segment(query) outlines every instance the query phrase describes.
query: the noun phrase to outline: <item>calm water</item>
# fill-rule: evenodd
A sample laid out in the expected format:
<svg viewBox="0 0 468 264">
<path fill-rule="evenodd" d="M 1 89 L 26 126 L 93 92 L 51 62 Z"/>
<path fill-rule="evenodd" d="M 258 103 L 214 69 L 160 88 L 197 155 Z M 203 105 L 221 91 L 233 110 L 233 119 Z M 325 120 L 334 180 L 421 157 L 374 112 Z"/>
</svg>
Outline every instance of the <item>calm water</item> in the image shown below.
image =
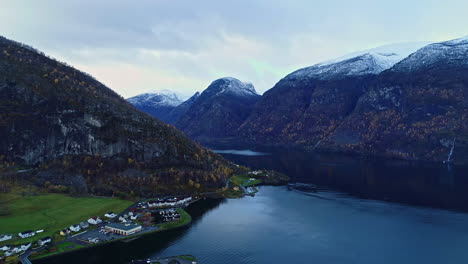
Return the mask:
<svg viewBox="0 0 468 264">
<path fill-rule="evenodd" d="M 317 195 L 303 195 L 282 187 L 261 187 L 257 196 L 236 200 L 205 200 L 187 208 L 194 218 L 192 226 L 180 230 L 147 236 L 128 243 L 116 243 L 43 261 L 40 263 L 124 263 L 130 259 L 183 254 L 194 254 L 203 264 L 281 263 L 468 263 L 468 213 L 468 202 L 466 168 L 456 167 L 449 168 L 445 165 L 355 159 L 347 157 L 322 156 L 286 150 L 278 152 L 269 151 L 270 155 L 244 156 L 225 154 L 228 158 L 255 168 L 272 168 L 286 172 L 297 181 L 312 182 L 321 186 Z"/>
</svg>

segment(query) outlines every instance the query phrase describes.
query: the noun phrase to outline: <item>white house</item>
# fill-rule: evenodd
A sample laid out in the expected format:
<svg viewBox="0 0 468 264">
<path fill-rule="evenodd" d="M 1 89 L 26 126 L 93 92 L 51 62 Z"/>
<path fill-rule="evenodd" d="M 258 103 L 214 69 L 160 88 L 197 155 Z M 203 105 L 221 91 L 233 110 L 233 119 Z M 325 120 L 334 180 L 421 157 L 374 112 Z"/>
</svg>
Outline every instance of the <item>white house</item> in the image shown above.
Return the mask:
<svg viewBox="0 0 468 264">
<path fill-rule="evenodd" d="M 193 198 L 189 196 L 189 197 L 182 198 L 172 197 L 155 200 L 149 201 L 147 203 L 148 207 L 171 207 L 185 204 L 191 201 L 192 199 Z"/>
<path fill-rule="evenodd" d="M 118 220 L 123 223 L 126 223 L 127 221 L 127 220 L 124 216 L 120 216 Z"/>
<path fill-rule="evenodd" d="M 3 234 L 5 235 L 0 235 L 0 241 L 5 241 L 11 239 L 12 239 L 12 235 L 8 234 Z"/>
<path fill-rule="evenodd" d="M 83 229 L 88 228 L 89 227 L 89 223 L 85 221 L 84 221 L 80 223 L 80 227 Z"/>
<path fill-rule="evenodd" d="M 15 252 L 11 251 L 6 251 L 5 254 L 6 257 L 12 256 Z"/>
<path fill-rule="evenodd" d="M 25 231 L 18 234 L 21 238 L 25 238 L 34 236 L 35 234 L 35 232 L 30 230 L 29 231 Z"/>
<path fill-rule="evenodd" d="M 32 244 L 30 241 L 29 243 L 21 245 L 21 250 L 24 251 L 28 250 L 31 246 Z"/>
<path fill-rule="evenodd" d="M 5 251 L 6 251 L 10 250 L 11 246 L 9 245 L 3 245 L 5 246 L 1 246 L 0 249 L 0 250 Z"/>
<path fill-rule="evenodd" d="M 140 214 L 134 214 L 129 218 L 132 220 L 137 220 L 140 216 Z"/>
<path fill-rule="evenodd" d="M 98 217 L 92 217 L 88 219 L 88 223 L 93 225 L 97 225 L 103 221 Z"/>
<path fill-rule="evenodd" d="M 10 250 L 15 253 L 19 253 L 22 252 L 22 248 L 23 247 L 20 246 L 16 247 L 12 249 Z"/>
<path fill-rule="evenodd" d="M 52 240 L 51 237 L 47 236 L 49 237 L 45 237 L 39 240 L 38 239 L 38 243 L 41 247 L 42 246 L 46 244 L 51 243 Z"/>
<path fill-rule="evenodd" d="M 73 232 L 77 232 L 81 230 L 80 225 L 75 224 L 71 226 L 70 227 L 69 229 Z"/>
<path fill-rule="evenodd" d="M 108 218 L 115 218 L 117 215 L 113 212 L 109 212 L 104 215 L 104 216 Z"/>
</svg>

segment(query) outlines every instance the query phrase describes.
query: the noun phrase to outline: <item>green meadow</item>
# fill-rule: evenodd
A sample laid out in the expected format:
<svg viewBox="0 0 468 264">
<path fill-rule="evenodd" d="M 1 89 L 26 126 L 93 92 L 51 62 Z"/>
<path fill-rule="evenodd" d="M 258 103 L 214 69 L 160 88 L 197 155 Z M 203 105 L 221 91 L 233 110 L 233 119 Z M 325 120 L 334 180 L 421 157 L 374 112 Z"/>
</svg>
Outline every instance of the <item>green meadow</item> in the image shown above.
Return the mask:
<svg viewBox="0 0 468 264">
<path fill-rule="evenodd" d="M 0 242 L 0 245 L 10 244 L 25 243 L 31 241 L 35 241 L 43 237 L 48 236 L 52 237 L 61 230 L 73 224 L 78 224 L 92 216 L 103 216 L 106 212 L 111 211 L 118 213 L 130 206 L 133 202 L 114 198 L 106 198 L 88 197 L 78 198 L 60 194 L 46 194 L 35 196 L 23 196 L 9 193 L 7 194 L 0 194 L 0 202 L 2 206 L 7 208 L 8 214 L 0 216 L 0 234 L 12 234 L 16 235 L 20 232 L 28 230 L 45 230 L 43 233 L 39 233 L 32 237 L 24 239 L 16 239 Z"/>
</svg>

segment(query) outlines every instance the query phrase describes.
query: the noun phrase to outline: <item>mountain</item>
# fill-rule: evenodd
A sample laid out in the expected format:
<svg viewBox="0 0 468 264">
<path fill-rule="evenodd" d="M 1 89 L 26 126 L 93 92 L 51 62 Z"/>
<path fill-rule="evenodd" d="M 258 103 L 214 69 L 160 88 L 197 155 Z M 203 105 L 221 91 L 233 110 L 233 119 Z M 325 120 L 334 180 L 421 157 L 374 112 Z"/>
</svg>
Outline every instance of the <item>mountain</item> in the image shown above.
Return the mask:
<svg viewBox="0 0 468 264">
<path fill-rule="evenodd" d="M 229 164 L 219 156 L 204 149 L 190 140 L 180 131 L 136 109 L 124 99 L 89 75 L 50 58 L 30 47 L 4 38 L 0 38 L 0 178 L 3 185 L 26 182 L 54 191 L 85 192 L 102 195 L 133 195 L 152 196 L 156 194 L 194 191 L 222 186 L 232 171 Z M 15 173 L 18 169 L 23 173 Z"/>
<path fill-rule="evenodd" d="M 261 96 L 257 94 L 253 85 L 249 83 L 245 83 L 235 78 L 225 77 L 214 81 L 199 95 L 185 113 L 175 122 L 175 126 L 182 130 L 189 136 L 198 140 L 203 141 L 215 138 L 221 138 L 229 136 L 244 122 Z"/>
<path fill-rule="evenodd" d="M 134 105 L 138 109 L 151 115 L 165 122 L 168 122 L 168 116 L 171 111 L 183 102 L 176 94 L 170 91 L 165 90 L 155 93 L 147 93 L 138 95 L 127 99 L 127 101 Z"/>
<path fill-rule="evenodd" d="M 196 101 L 200 95 L 200 94 L 201 93 L 197 92 L 195 94 L 185 101 L 173 109 L 167 114 L 166 118 L 166 122 L 170 124 L 173 124 L 178 120 L 184 115 L 185 115 L 190 108 Z"/>
<path fill-rule="evenodd" d="M 380 75 L 370 86 L 367 92 L 361 96 L 355 108 L 345 121 L 340 125 L 318 145 L 318 149 L 345 152 L 349 152 L 409 159 L 417 159 L 463 163 L 468 162 L 468 126 L 466 121 L 468 117 L 468 37 L 459 39 L 427 45 Z"/>
<path fill-rule="evenodd" d="M 365 92 L 368 86 L 376 77 L 381 72 L 388 69 L 422 46 L 422 43 L 406 43 L 404 44 L 390 45 L 355 53 L 333 60 L 321 63 L 295 71 L 279 81 L 273 88 L 265 92 L 250 116 L 241 126 L 238 132 L 239 138 L 253 143 L 275 145 L 298 145 L 311 148 L 335 129 L 354 109 L 359 99 Z"/>
</svg>

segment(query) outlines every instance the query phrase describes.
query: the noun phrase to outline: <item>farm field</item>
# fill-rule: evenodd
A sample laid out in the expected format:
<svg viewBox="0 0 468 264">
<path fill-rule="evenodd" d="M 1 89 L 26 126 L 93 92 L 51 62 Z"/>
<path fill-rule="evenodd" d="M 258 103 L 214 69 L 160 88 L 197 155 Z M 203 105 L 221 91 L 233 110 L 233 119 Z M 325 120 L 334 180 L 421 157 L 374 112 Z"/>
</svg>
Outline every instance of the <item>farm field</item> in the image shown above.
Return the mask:
<svg viewBox="0 0 468 264">
<path fill-rule="evenodd" d="M 122 211 L 132 204 L 133 202 L 114 198 L 82 197 L 78 198 L 60 194 L 44 194 L 36 196 L 23 196 L 9 193 L 7 194 L 0 194 L 0 202 L 6 210 L 7 214 L 0 216 L 0 234 L 11 234 L 16 235 L 20 232 L 28 230 L 45 230 L 43 233 L 39 233 L 32 237 L 24 239 L 16 239 L 0 242 L 0 245 L 21 243 L 25 243 L 31 241 L 35 241 L 42 237 L 48 236 L 52 236 L 61 230 L 73 224 L 77 224 L 88 219 L 90 216 L 103 216 L 106 212 L 111 211 L 118 213 Z"/>
</svg>

